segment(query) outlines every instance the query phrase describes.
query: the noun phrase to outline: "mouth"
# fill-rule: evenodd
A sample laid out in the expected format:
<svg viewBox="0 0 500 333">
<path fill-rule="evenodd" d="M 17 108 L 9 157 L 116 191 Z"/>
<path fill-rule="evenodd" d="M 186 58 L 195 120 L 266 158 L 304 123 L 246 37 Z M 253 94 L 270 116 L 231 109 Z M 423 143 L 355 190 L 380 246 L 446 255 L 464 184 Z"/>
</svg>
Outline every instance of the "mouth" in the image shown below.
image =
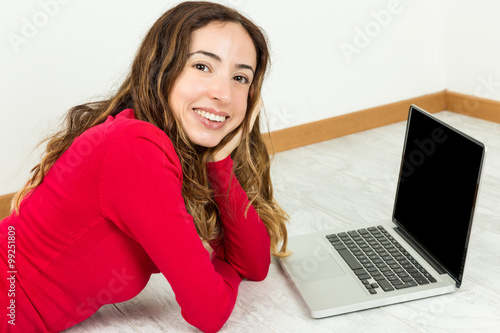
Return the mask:
<svg viewBox="0 0 500 333">
<path fill-rule="evenodd" d="M 205 109 L 201 109 L 193 108 L 193 111 L 199 115 L 199 116 L 208 120 L 212 122 L 219 123 L 223 123 L 230 116 L 219 114 L 215 114 L 215 112 L 209 112 L 209 111 Z"/>
</svg>

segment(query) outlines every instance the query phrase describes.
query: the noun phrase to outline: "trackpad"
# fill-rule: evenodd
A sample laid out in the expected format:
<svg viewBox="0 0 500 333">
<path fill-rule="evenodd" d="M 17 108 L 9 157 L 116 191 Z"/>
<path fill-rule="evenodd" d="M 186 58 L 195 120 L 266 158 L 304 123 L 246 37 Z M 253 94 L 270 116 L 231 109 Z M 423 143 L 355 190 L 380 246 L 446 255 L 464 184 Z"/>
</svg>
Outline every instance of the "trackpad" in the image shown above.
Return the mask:
<svg viewBox="0 0 500 333">
<path fill-rule="evenodd" d="M 310 254 L 296 259 L 287 260 L 287 263 L 291 269 L 291 272 L 294 276 L 296 280 L 300 280 L 300 282 L 306 282 L 327 279 L 339 276 L 344 276 L 345 274 L 341 267 L 337 263 L 330 253 L 321 247 L 316 247 Z"/>
</svg>

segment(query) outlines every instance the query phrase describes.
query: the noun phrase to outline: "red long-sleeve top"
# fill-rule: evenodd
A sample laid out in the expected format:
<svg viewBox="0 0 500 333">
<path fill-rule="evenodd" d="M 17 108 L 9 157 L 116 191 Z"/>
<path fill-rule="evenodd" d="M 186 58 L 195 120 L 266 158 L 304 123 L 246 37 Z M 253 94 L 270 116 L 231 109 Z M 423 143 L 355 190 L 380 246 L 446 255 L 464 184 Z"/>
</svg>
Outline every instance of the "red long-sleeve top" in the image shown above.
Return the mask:
<svg viewBox="0 0 500 333">
<path fill-rule="evenodd" d="M 262 280 L 267 274 L 270 262 L 270 240 L 265 226 L 252 206 L 245 215 L 249 200 L 232 171 L 231 157 L 207 165 L 207 171 L 222 221 L 223 239 L 214 249 L 212 256 L 205 249 L 197 233 L 192 217 L 187 213 L 181 191 L 183 176 L 180 161 L 171 142 L 165 133 L 151 124 L 135 119 L 132 109 L 128 109 L 83 133 L 55 163 L 37 188 L 21 203 L 19 215 L 12 215 L 0 222 L 0 282 L 1 310 L 0 328 L 2 332 L 55 332 L 63 330 L 90 317 L 104 304 L 121 302 L 136 296 L 146 285 L 152 273 L 163 273 L 173 289 L 183 317 L 188 323 L 206 332 L 218 331 L 230 316 L 236 300 L 238 287 L 242 279 Z M 13 243 L 15 251 L 14 266 L 8 267 L 8 256 Z M 15 300 L 15 325 L 12 325 L 12 300 Z"/>
</svg>

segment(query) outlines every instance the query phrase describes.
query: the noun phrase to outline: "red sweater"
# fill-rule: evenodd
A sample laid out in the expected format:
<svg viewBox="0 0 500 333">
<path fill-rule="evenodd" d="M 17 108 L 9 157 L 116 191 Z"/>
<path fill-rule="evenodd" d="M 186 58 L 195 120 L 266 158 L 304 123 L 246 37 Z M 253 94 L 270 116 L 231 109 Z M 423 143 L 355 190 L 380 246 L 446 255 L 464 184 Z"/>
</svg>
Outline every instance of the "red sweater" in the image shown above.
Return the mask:
<svg viewBox="0 0 500 333">
<path fill-rule="evenodd" d="M 173 289 L 183 317 L 188 323 L 206 332 L 218 331 L 230 316 L 236 300 L 238 287 L 242 279 L 263 280 L 267 274 L 270 262 L 270 240 L 265 226 L 252 206 L 245 215 L 248 199 L 232 171 L 233 162 L 230 157 L 207 165 L 207 170 L 221 217 L 224 237 L 211 256 L 202 245 L 191 216 L 187 213 L 181 191 L 183 176 L 180 161 L 171 142 L 165 133 L 151 124 L 135 119 L 132 110 L 128 109 L 83 133 L 50 169 L 43 181 L 21 205 L 19 215 L 8 217 L 0 222 L 0 332 L 54 332 L 63 330 L 90 317 L 104 304 L 123 302 L 136 296 L 146 285 L 152 273 L 163 273 Z M 13 267 L 8 267 L 8 252 L 15 262 Z"/>
</svg>

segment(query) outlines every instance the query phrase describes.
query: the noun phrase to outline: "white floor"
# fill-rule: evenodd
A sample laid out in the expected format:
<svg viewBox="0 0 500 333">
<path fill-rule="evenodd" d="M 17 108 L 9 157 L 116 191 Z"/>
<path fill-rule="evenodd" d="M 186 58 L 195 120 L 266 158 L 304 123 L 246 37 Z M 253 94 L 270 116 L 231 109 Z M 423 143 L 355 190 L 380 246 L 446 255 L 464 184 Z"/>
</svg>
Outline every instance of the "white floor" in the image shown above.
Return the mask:
<svg viewBox="0 0 500 333">
<path fill-rule="evenodd" d="M 500 185 L 500 124 L 493 123 L 448 112 L 439 112 L 437 116 L 486 144 L 488 152 L 475 219 L 464 283 L 459 291 L 452 294 L 317 320 L 310 318 L 304 305 L 276 261 L 272 263 L 267 279 L 262 282 L 245 281 L 240 285 L 239 297 L 232 316 L 220 332 L 433 332 L 500 332 L 500 202 L 498 192 Z M 354 224 L 390 219 L 391 215 L 405 129 L 405 121 L 380 128 L 276 154 L 273 166 L 273 180 L 277 199 L 291 216 L 289 234 L 294 235 Z M 72 328 L 66 332 L 199 332 L 184 321 L 172 292 L 162 275 L 157 273 L 139 296 L 127 302 L 106 306 L 87 321 Z"/>
</svg>

